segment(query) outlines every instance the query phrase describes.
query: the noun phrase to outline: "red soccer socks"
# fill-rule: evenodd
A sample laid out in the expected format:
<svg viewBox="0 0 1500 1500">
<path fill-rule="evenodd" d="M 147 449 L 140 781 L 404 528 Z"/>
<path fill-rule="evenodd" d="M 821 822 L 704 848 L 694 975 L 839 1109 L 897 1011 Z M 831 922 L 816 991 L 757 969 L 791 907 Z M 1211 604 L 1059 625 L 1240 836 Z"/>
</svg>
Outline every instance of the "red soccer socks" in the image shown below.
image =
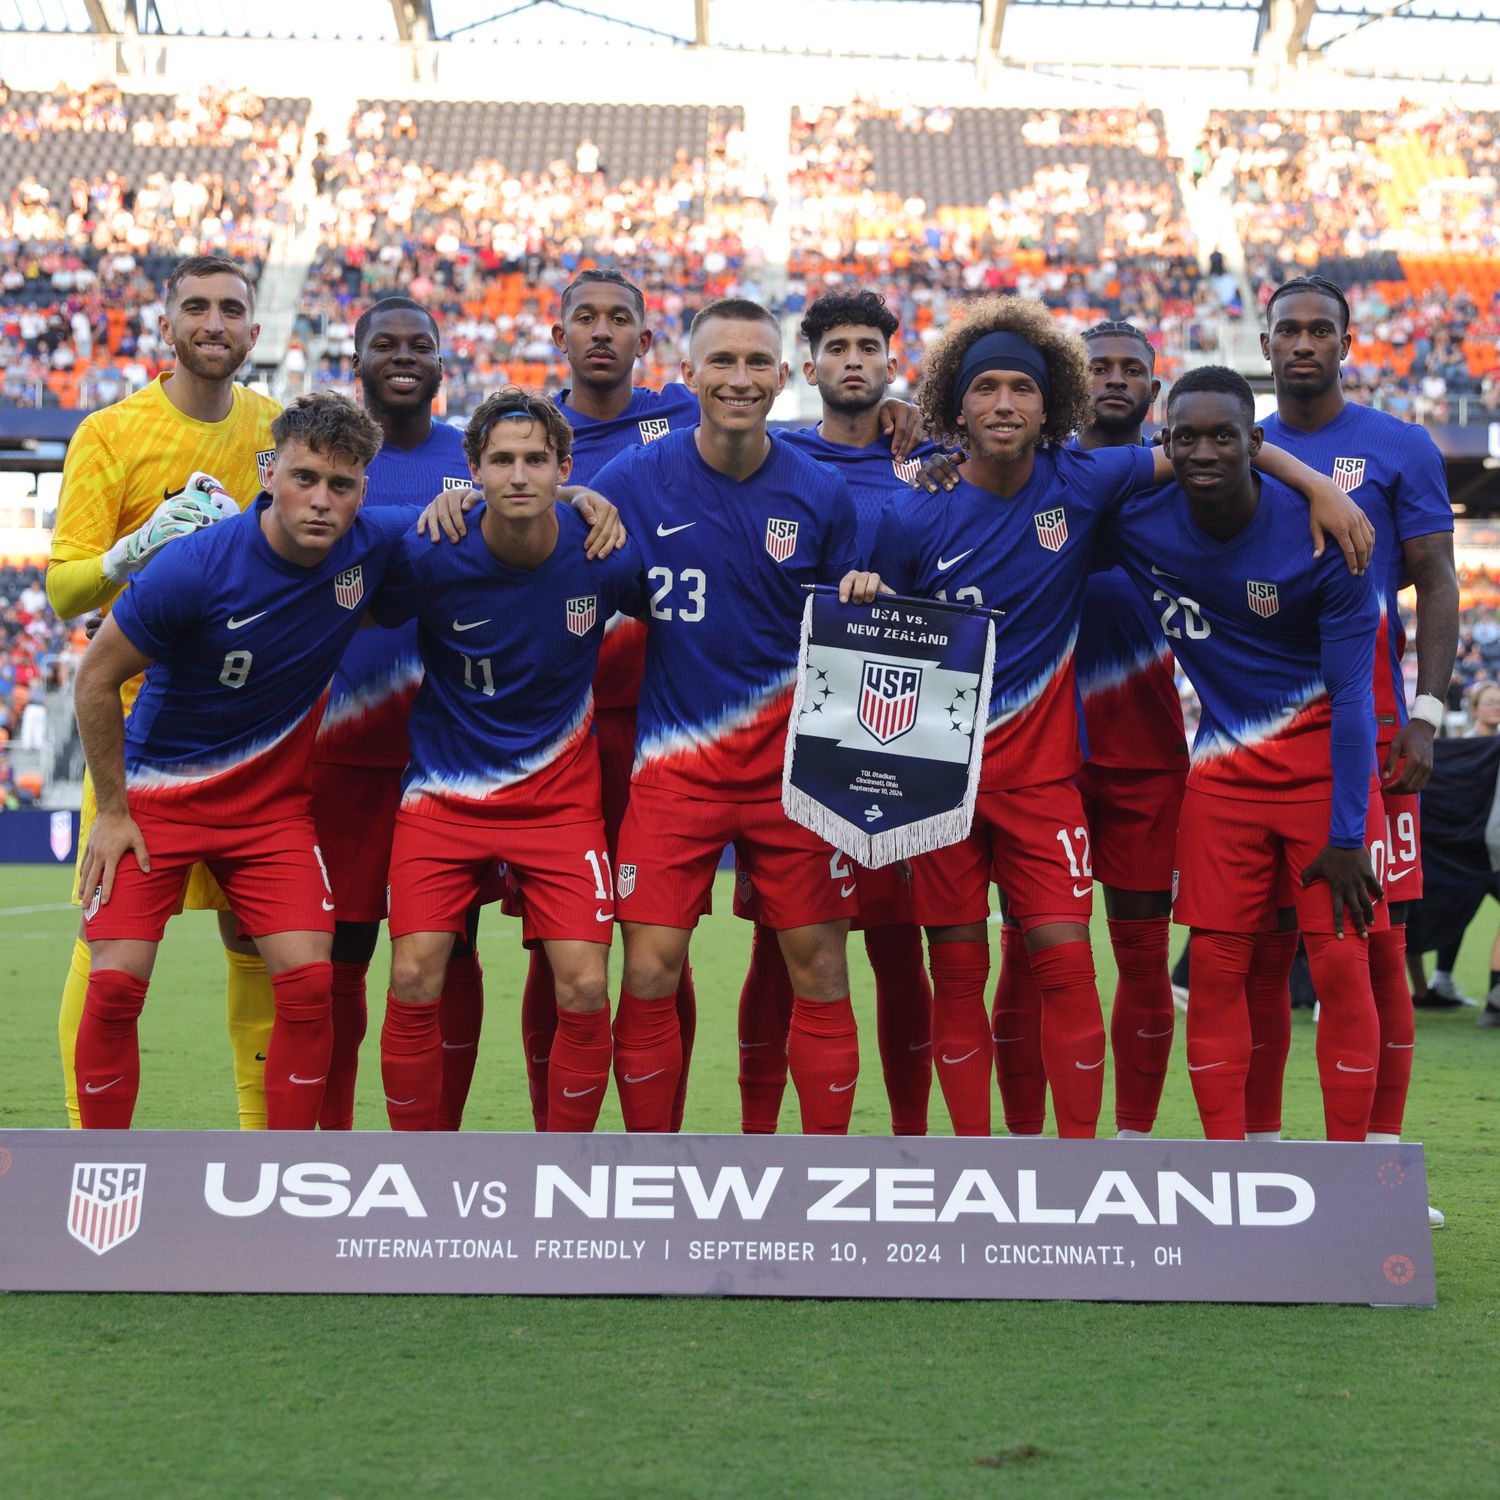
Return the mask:
<svg viewBox="0 0 1500 1500">
<path fill-rule="evenodd" d="M 847 1135 L 859 1067 L 857 1031 L 849 996 L 828 1003 L 795 997 L 788 1040 L 788 1067 L 798 1094 L 803 1134 Z"/>
<path fill-rule="evenodd" d="M 1311 973 L 1320 1004 L 1316 1053 L 1324 1103 L 1326 1135 L 1329 1140 L 1363 1141 L 1369 1129 L 1381 1048 L 1380 1028 L 1370 981 L 1369 941 L 1347 932 L 1342 942 L 1330 934 L 1304 934 Z"/>
<path fill-rule="evenodd" d="M 1041 992 L 1036 982 L 1021 928 L 1008 924 L 1001 928 L 1002 965 L 993 1000 L 991 1028 L 997 1078 L 1006 1126 L 1012 1135 L 1040 1135 L 1044 1127 L 1047 1079 L 1041 1052 Z"/>
<path fill-rule="evenodd" d="M 1373 1132 L 1400 1136 L 1413 1062 L 1415 1037 L 1413 1007 L 1405 965 L 1406 949 L 1405 923 L 1369 935 L 1370 980 L 1378 1018 L 1380 1050 L 1369 1128 Z"/>
<path fill-rule="evenodd" d="M 607 1006 L 592 1013 L 559 1010 L 557 1027 L 552 1046 L 548 1076 L 548 1130 L 590 1132 L 595 1126 L 609 1080 L 611 1057 L 610 1013 Z"/>
<path fill-rule="evenodd" d="M 1162 917 L 1143 920 L 1110 919 L 1108 924 L 1118 975 L 1111 1017 L 1110 1032 L 1115 1078 L 1115 1120 L 1117 1129 L 1149 1133 L 1154 1125 L 1172 1048 L 1175 1019 L 1169 971 L 1169 918 Z"/>
<path fill-rule="evenodd" d="M 538 1133 L 547 1129 L 548 1069 L 553 1038 L 557 1025 L 557 1010 L 554 979 L 544 950 L 538 946 L 530 951 L 528 970 L 522 993 L 521 1014 L 521 1033 L 534 1127 Z"/>
<path fill-rule="evenodd" d="M 677 1087 L 673 1101 L 671 1117 L 671 1132 L 680 1132 L 683 1120 L 690 1064 L 696 1032 L 696 992 L 690 964 L 685 960 L 681 971 L 676 997 L 679 1035 L 681 1040 L 682 1058 Z"/>
<path fill-rule="evenodd" d="M 926 1135 L 932 1071 L 931 1054 L 932 995 L 924 964 L 921 928 L 905 924 L 868 929 L 863 937 L 875 980 L 877 1037 L 894 1135 Z"/>
<path fill-rule="evenodd" d="M 381 1068 L 388 1114 L 392 1130 L 435 1130 L 442 1082 L 441 1034 L 437 1002 L 401 1002 L 388 993 L 385 1019 L 381 1034 Z"/>
<path fill-rule="evenodd" d="M 1087 1138 L 1095 1135 L 1101 1104 L 1106 1041 L 1090 946 L 1080 939 L 1030 953 L 1031 968 L 1042 993 L 1041 1055 L 1052 1092 L 1054 1113 L 1059 1137 Z"/>
<path fill-rule="evenodd" d="M 1191 989 L 1187 1019 L 1187 1055 L 1189 1074 L 1206 1139 L 1243 1139 L 1245 1131 L 1245 1081 L 1251 1054 L 1251 1037 L 1244 992 L 1255 940 L 1254 935 L 1193 929 L 1191 936 Z"/>
<path fill-rule="evenodd" d="M 676 993 L 655 999 L 641 999 L 622 988 L 614 1025 L 614 1070 L 625 1126 L 631 1132 L 669 1132 L 682 1062 Z"/>
<path fill-rule="evenodd" d="M 332 966 L 332 1015 L 333 1037 L 328 1073 L 318 1123 L 322 1130 L 352 1130 L 359 1050 L 367 1030 L 366 980 L 368 964 L 333 961 Z"/>
<path fill-rule="evenodd" d="M 1244 987 L 1250 1029 L 1251 1051 L 1245 1085 L 1245 1127 L 1247 1135 L 1276 1135 L 1281 1129 L 1283 1082 L 1291 1039 L 1291 1010 L 1288 983 L 1299 939 L 1297 931 L 1257 933 Z"/>
<path fill-rule="evenodd" d="M 738 1017 L 739 1080 L 743 1134 L 775 1133 L 788 1073 L 787 1040 L 793 1005 L 793 990 L 775 931 L 757 922 L 753 933 L 749 965 L 741 992 Z"/>
<path fill-rule="evenodd" d="M 475 1067 L 484 1009 L 483 972 L 477 952 L 470 950 L 450 960 L 446 968 L 443 990 L 438 1003 L 438 1017 L 441 1040 L 441 1080 L 436 1128 L 442 1130 L 459 1130 Z"/>
<path fill-rule="evenodd" d="M 129 1129 L 138 1094 L 140 1074 L 137 1026 L 148 987 L 147 981 L 121 971 L 94 969 L 89 976 L 84 1009 L 76 1041 L 74 1063 L 81 1123 L 85 1129 Z"/>
<path fill-rule="evenodd" d="M 984 995 L 989 969 L 989 950 L 986 942 L 933 942 L 928 949 L 933 991 L 932 1050 L 934 1068 L 956 1135 L 986 1136 L 990 1134 L 990 1069 L 991 1063 L 990 1020 L 985 1010 Z"/>
<path fill-rule="evenodd" d="M 324 961 L 297 966 L 272 977 L 275 1017 L 268 1046 L 265 1079 L 268 1129 L 311 1130 L 316 1126 L 323 1101 L 333 1044 L 332 999 L 332 963 Z"/>
</svg>

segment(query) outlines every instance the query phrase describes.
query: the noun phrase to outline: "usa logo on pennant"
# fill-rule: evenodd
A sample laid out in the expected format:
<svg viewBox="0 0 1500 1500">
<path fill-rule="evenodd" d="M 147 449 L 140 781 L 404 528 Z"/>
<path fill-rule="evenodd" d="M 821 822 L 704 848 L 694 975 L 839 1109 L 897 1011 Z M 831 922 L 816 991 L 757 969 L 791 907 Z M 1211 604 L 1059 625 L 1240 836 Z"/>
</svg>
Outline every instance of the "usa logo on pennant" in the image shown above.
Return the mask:
<svg viewBox="0 0 1500 1500">
<path fill-rule="evenodd" d="M 1335 484 L 1346 493 L 1350 493 L 1363 482 L 1366 465 L 1365 458 L 1340 457 L 1335 459 L 1331 476 Z"/>
<path fill-rule="evenodd" d="M 337 603 L 346 609 L 355 609 L 362 601 L 364 590 L 362 572 L 362 565 L 357 565 L 338 574 L 334 580 L 334 590 Z"/>
<path fill-rule="evenodd" d="M 140 1225 L 146 1164 L 121 1164 L 75 1163 L 67 1215 L 69 1234 L 97 1255 L 102 1255 L 132 1237 Z"/>
<path fill-rule="evenodd" d="M 770 518 L 767 523 L 765 546 L 768 553 L 777 564 L 783 563 L 795 553 L 799 522 Z"/>
<path fill-rule="evenodd" d="M 568 599 L 565 604 L 566 623 L 568 631 L 576 636 L 584 636 L 594 625 L 597 618 L 597 595 L 593 596 L 582 596 Z"/>
<path fill-rule="evenodd" d="M 1274 583 L 1247 580 L 1247 593 L 1249 608 L 1258 615 L 1268 619 L 1279 611 L 1278 586 Z"/>
<path fill-rule="evenodd" d="M 631 895 L 636 886 L 637 874 L 637 864 L 620 864 L 617 869 L 616 876 L 616 886 L 619 896 L 624 897 Z"/>
<path fill-rule="evenodd" d="M 262 489 L 268 489 L 275 461 L 276 449 L 256 451 L 255 460 L 259 483 Z"/>
<path fill-rule="evenodd" d="M 1068 539 L 1068 532 L 1065 508 L 1057 507 L 1034 515 L 1034 522 L 1039 542 L 1047 550 L 1058 552 Z"/>
<path fill-rule="evenodd" d="M 883 746 L 911 730 L 915 724 L 923 673 L 919 667 L 893 665 L 886 663 L 866 661 L 863 665 L 857 720 Z"/>
<path fill-rule="evenodd" d="M 669 419 L 662 417 L 641 420 L 638 424 L 638 430 L 642 444 L 649 443 L 667 435 L 669 431 Z"/>
</svg>

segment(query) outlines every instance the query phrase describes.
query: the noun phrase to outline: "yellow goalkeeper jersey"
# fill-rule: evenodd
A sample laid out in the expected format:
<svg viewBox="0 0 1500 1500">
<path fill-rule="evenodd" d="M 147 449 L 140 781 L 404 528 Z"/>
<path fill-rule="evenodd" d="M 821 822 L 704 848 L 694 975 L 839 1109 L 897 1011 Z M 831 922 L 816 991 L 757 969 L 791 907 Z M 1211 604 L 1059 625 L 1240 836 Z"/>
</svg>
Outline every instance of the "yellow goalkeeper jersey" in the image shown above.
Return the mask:
<svg viewBox="0 0 1500 1500">
<path fill-rule="evenodd" d="M 281 408 L 273 399 L 236 384 L 229 416 L 217 423 L 202 422 L 184 414 L 169 401 L 160 376 L 142 391 L 86 417 L 68 445 L 47 582 L 53 608 L 66 618 L 108 606 L 122 589 L 103 578 L 99 560 L 114 543 L 143 525 L 164 498 L 182 489 L 193 471 L 203 471 L 216 477 L 244 509 L 263 487 L 274 445 L 269 427 Z M 121 693 L 128 707 L 133 702 L 140 680 L 135 678 Z"/>
</svg>

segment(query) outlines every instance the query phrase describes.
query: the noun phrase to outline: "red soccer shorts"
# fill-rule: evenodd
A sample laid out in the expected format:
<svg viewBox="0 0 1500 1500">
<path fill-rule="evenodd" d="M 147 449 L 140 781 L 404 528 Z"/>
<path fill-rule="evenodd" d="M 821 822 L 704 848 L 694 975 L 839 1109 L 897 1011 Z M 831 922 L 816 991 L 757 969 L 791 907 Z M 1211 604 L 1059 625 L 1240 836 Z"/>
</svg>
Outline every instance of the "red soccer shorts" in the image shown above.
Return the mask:
<svg viewBox="0 0 1500 1500">
<path fill-rule="evenodd" d="M 133 810 L 150 856 L 151 870 L 143 873 L 131 852 L 118 865 L 110 903 L 101 905 L 97 892 L 89 894 L 84 911 L 85 940 L 129 939 L 160 942 L 168 919 L 178 909 L 186 872 L 197 861 L 206 864 L 224 891 L 244 933 L 253 937 L 288 931 L 333 932 L 334 905 L 311 816 L 293 817 L 246 829 L 170 822 Z"/>
<path fill-rule="evenodd" d="M 979 793 L 972 830 L 965 840 L 911 860 L 914 920 L 922 926 L 960 925 L 986 921 L 989 912 L 988 887 L 992 878 L 1005 893 L 1009 915 L 1026 930 L 1052 922 L 1088 923 L 1092 913 L 1093 875 L 1089 836 L 1078 787 L 1070 780 Z"/>
<path fill-rule="evenodd" d="M 733 802 L 691 798 L 657 788 L 634 786 L 620 839 L 618 871 L 619 917 L 623 921 L 691 929 L 706 909 L 719 856 L 726 845 L 733 844 L 738 861 L 754 884 L 760 907 L 759 919 L 774 929 L 783 930 L 819 922 L 852 919 L 857 913 L 857 882 L 847 857 L 786 816 L 779 801 Z"/>
<path fill-rule="evenodd" d="M 556 825 L 460 824 L 401 811 L 397 817 L 390 872 L 391 904 L 389 926 L 392 938 L 425 931 L 464 933 L 466 913 L 503 861 L 522 894 L 523 938 L 528 942 L 571 940 L 610 943 L 615 910 L 609 857 L 601 821 Z"/>
<path fill-rule="evenodd" d="M 368 923 L 385 919 L 387 906 L 387 879 L 403 771 L 395 768 L 313 762 L 312 810 L 340 921 Z"/>
<path fill-rule="evenodd" d="M 1138 770 L 1084 764 L 1077 779 L 1091 841 L 1094 876 L 1105 885 L 1118 890 L 1150 892 L 1170 890 L 1174 868 L 1177 826 L 1186 783 L 1187 770 Z"/>
<path fill-rule="evenodd" d="M 631 708 L 596 708 L 594 723 L 600 768 L 602 813 L 610 849 L 617 853 L 620 834 L 631 792 L 631 778 L 635 753 L 637 710 Z"/>
<path fill-rule="evenodd" d="M 1391 902 L 1402 903 L 1420 898 L 1424 892 L 1420 847 L 1420 796 L 1414 793 L 1400 794 L 1382 789 L 1382 799 L 1386 824 L 1384 871 L 1376 859 L 1376 872 Z"/>
<path fill-rule="evenodd" d="M 1323 881 L 1304 888 L 1300 872 L 1326 847 L 1332 801 L 1240 801 L 1189 788 L 1184 800 L 1178 838 L 1179 868 L 1173 918 L 1179 925 L 1231 933 L 1252 933 L 1265 930 L 1278 902 L 1284 902 L 1289 888 L 1300 931 L 1327 935 L 1335 930 L 1329 890 Z M 1367 848 L 1384 842 L 1384 810 L 1378 792 L 1372 788 L 1367 816 Z M 1375 905 L 1374 931 L 1389 927 L 1387 904 L 1383 899 Z M 1346 934 L 1355 931 L 1347 911 L 1343 922 Z"/>
<path fill-rule="evenodd" d="M 857 886 L 858 915 L 852 923 L 853 930 L 862 931 L 897 925 L 911 925 L 914 921 L 910 876 L 899 861 L 877 869 L 866 867 L 845 858 L 841 863 L 849 869 Z M 737 861 L 734 906 L 735 917 L 754 922 L 762 922 L 761 905 L 756 888 L 748 873 Z"/>
</svg>

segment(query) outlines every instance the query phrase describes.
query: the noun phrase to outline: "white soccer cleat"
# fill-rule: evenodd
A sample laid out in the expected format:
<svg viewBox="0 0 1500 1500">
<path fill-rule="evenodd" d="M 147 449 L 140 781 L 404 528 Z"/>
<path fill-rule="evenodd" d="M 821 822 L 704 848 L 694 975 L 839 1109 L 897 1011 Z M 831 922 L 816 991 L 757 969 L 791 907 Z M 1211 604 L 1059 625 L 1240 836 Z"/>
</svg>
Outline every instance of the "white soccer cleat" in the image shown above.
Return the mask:
<svg viewBox="0 0 1500 1500">
<path fill-rule="evenodd" d="M 1429 1204 L 1428 1212 L 1429 1218 L 1429 1224 L 1432 1229 L 1439 1229 L 1444 1227 L 1446 1220 L 1442 1211 Z"/>
</svg>

